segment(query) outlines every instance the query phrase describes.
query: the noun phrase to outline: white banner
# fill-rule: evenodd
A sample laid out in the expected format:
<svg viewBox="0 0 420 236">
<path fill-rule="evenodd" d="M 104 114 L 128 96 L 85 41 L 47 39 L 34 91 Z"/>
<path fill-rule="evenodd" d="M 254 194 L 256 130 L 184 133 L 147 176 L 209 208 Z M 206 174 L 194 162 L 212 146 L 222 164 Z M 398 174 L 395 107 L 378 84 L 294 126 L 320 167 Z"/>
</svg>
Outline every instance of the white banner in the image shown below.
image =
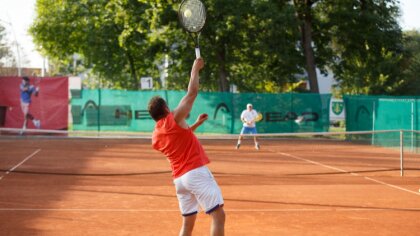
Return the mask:
<svg viewBox="0 0 420 236">
<path fill-rule="evenodd" d="M 345 120 L 345 109 L 343 100 L 341 99 L 332 98 L 330 104 L 330 121 L 338 121 Z"/>
<path fill-rule="evenodd" d="M 141 89 L 152 89 L 153 87 L 153 78 L 151 77 L 141 77 Z"/>
</svg>

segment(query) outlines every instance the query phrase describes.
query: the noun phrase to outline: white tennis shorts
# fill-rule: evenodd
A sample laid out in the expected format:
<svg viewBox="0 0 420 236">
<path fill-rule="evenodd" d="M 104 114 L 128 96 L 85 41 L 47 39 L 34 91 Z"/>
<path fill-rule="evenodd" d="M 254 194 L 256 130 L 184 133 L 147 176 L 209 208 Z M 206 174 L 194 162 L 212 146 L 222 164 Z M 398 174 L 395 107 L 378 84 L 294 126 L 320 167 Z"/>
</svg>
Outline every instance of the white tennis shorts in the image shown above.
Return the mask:
<svg viewBox="0 0 420 236">
<path fill-rule="evenodd" d="M 23 113 L 26 119 L 26 115 L 28 114 L 29 110 L 29 108 L 30 104 L 28 103 L 22 102 L 21 100 L 21 108 Z"/>
<path fill-rule="evenodd" d="M 206 166 L 203 166 L 192 170 L 177 178 L 173 180 L 175 187 L 180 209 L 183 216 L 187 216 L 195 214 L 200 210 L 200 206 L 208 214 L 224 204 L 224 201 L 220 189 L 211 172 Z"/>
</svg>

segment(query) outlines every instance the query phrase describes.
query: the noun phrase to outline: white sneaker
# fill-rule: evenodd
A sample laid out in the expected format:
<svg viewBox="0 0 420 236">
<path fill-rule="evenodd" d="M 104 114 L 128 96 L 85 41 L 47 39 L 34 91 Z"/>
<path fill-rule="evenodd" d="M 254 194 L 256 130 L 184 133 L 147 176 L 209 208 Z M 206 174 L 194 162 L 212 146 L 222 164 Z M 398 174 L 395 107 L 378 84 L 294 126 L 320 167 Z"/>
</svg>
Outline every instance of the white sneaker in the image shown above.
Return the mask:
<svg viewBox="0 0 420 236">
<path fill-rule="evenodd" d="M 38 129 L 40 129 L 41 125 L 41 124 L 40 120 L 34 120 L 36 119 L 33 120 L 34 126 Z"/>
<path fill-rule="evenodd" d="M 256 144 L 255 147 L 256 150 L 260 150 L 260 145 L 258 144 Z"/>
</svg>

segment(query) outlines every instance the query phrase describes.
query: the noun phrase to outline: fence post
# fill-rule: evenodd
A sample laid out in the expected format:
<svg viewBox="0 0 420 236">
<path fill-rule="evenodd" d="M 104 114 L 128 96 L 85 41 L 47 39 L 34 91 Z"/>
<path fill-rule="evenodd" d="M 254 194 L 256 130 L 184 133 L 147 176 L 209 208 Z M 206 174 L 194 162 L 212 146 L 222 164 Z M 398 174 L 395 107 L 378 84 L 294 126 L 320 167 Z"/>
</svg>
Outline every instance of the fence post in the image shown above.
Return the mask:
<svg viewBox="0 0 420 236">
<path fill-rule="evenodd" d="M 414 116 L 415 118 L 414 111 L 415 113 L 414 109 L 415 101 L 414 99 L 411 103 L 411 152 L 414 152 L 414 131 L 413 133 L 414 129 Z"/>
<path fill-rule="evenodd" d="M 403 162 L 404 156 L 403 150 L 404 144 L 404 140 L 403 142 L 404 137 L 403 130 L 400 130 L 400 175 L 403 176 L 404 176 L 404 168 L 403 163 L 404 161 Z"/>
<path fill-rule="evenodd" d="M 374 131 L 377 129 L 375 127 L 376 123 L 375 125 L 376 113 L 376 101 L 373 101 L 372 117 L 372 131 Z M 372 143 L 372 145 L 375 145 L 375 139 L 376 137 L 374 132 L 373 132 Z"/>
<path fill-rule="evenodd" d="M 98 90 L 98 108 L 97 113 L 98 111 L 97 116 L 97 127 L 98 137 L 101 130 L 101 121 L 100 123 L 101 119 L 101 114 L 100 114 L 102 102 L 101 104 L 102 97 L 101 99 L 101 87 L 99 87 Z"/>
</svg>

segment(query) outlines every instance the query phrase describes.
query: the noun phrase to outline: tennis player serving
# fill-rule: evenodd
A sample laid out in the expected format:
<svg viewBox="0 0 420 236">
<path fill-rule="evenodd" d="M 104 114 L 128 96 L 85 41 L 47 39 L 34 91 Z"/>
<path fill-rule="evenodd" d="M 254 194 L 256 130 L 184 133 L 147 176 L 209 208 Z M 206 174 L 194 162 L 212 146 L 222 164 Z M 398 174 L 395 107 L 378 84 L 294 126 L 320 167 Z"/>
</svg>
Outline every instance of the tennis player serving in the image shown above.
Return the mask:
<svg viewBox="0 0 420 236">
<path fill-rule="evenodd" d="M 181 213 L 183 217 L 183 224 L 179 235 L 191 235 L 200 206 L 208 214 L 212 217 L 211 231 L 211 235 L 224 235 L 225 214 L 223 208 L 224 202 L 221 191 L 212 174 L 206 166 L 210 161 L 203 148 L 193 131 L 207 119 L 207 115 L 203 114 L 198 117 L 196 123 L 189 127 L 185 121 L 192 108 L 199 91 L 199 72 L 204 66 L 203 58 L 199 58 L 194 61 L 192 68 L 187 94 L 181 100 L 176 108 L 172 111 L 170 111 L 165 100 L 158 96 L 152 98 L 149 103 L 148 110 L 151 116 L 156 122 L 155 128 L 152 135 L 152 144 L 153 148 L 163 153 L 169 160 L 172 170 L 172 174 Z"/>
</svg>

